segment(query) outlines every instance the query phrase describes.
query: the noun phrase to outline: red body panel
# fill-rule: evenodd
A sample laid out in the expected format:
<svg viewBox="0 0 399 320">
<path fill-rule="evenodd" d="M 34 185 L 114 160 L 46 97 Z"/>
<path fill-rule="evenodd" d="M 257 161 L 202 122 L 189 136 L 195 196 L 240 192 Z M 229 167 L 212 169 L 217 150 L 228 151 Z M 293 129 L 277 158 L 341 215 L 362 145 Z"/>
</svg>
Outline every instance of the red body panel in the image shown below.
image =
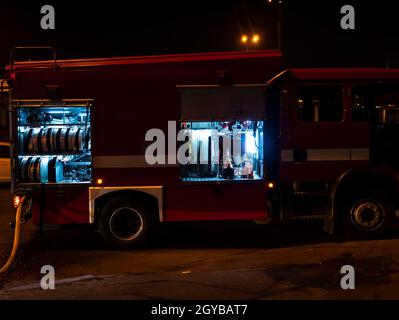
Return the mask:
<svg viewBox="0 0 399 320">
<path fill-rule="evenodd" d="M 72 224 L 89 223 L 89 205 L 88 207 L 89 196 L 87 187 L 47 187 L 46 185 L 44 193 L 44 213 L 43 211 L 44 224 Z M 42 191 L 39 187 L 38 189 L 33 189 L 32 193 L 33 203 L 32 209 L 33 213 L 33 222 L 38 225 L 40 221 L 40 206 L 43 195 Z"/>
<path fill-rule="evenodd" d="M 265 219 L 270 214 L 267 211 L 267 206 L 266 187 L 264 182 L 257 182 L 254 181 L 245 183 L 226 183 L 217 185 L 178 185 L 168 192 L 166 201 L 168 209 L 167 214 L 167 219 L 171 221 L 180 221 L 197 220 L 199 216 L 201 220 L 241 219 Z"/>
<path fill-rule="evenodd" d="M 43 99 L 47 98 L 46 85 L 60 85 L 62 99 L 94 99 L 92 113 L 92 158 L 107 156 L 143 156 L 149 143 L 144 141 L 145 134 L 149 129 L 158 128 L 167 133 L 167 121 L 180 120 L 180 107 L 178 102 L 176 85 L 218 85 L 217 73 L 224 72 L 233 84 L 263 84 L 282 70 L 281 54 L 276 51 L 260 51 L 258 52 L 242 52 L 127 58 L 95 59 L 57 61 L 58 70 L 54 72 L 52 62 L 39 62 L 23 63 L 15 65 L 14 99 Z M 94 182 L 98 177 L 103 179 L 103 186 L 163 186 L 164 221 L 196 220 L 247 219 L 262 219 L 268 216 L 265 181 L 258 182 L 217 184 L 213 183 L 189 186 L 180 183 L 178 167 L 148 167 L 136 168 L 132 167 L 110 168 L 97 167 L 94 160 L 93 173 Z M 45 204 L 45 223 L 85 223 L 89 221 L 89 193 L 88 186 L 69 186 L 65 191 L 65 196 L 56 196 L 54 189 L 48 189 Z M 39 223 L 40 191 L 33 191 L 34 222 Z"/>
</svg>

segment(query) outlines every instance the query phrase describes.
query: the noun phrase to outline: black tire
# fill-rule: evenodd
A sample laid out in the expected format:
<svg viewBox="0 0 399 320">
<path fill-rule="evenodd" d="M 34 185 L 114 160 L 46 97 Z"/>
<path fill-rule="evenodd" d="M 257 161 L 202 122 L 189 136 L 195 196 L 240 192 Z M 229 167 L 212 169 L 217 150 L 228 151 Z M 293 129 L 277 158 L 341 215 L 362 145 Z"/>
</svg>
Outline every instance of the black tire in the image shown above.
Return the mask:
<svg viewBox="0 0 399 320">
<path fill-rule="evenodd" d="M 344 207 L 344 227 L 345 235 L 350 237 L 373 238 L 380 237 L 386 234 L 391 227 L 395 210 L 393 202 L 389 198 L 382 194 L 377 192 L 366 192 L 361 195 L 353 195 L 349 201 L 347 201 Z"/>
<path fill-rule="evenodd" d="M 151 212 L 145 204 L 126 196 L 118 196 L 108 201 L 102 209 L 99 215 L 98 224 L 99 231 L 106 244 L 115 249 L 129 249 L 143 246 L 148 241 L 154 223 Z"/>
</svg>

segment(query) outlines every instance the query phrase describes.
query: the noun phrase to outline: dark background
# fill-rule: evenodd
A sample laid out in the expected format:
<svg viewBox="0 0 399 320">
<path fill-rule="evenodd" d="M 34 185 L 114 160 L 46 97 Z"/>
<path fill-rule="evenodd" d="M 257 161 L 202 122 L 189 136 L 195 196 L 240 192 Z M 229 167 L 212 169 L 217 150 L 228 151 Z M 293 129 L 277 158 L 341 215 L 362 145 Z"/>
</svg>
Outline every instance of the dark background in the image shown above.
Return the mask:
<svg viewBox="0 0 399 320">
<path fill-rule="evenodd" d="M 19 45 L 47 45 L 56 47 L 58 58 L 140 55 L 174 53 L 243 50 L 239 40 L 241 34 L 255 32 L 263 37 L 258 49 L 277 49 L 277 11 L 278 2 L 274 0 L 270 5 L 267 0 L 195 1 L 117 1 L 49 1 L 16 1 L 0 6 L 0 69 L 8 63 L 11 47 Z M 399 66 L 399 12 L 392 1 L 308 1 L 292 0 L 282 2 L 283 52 L 290 66 L 387 66 L 392 67 Z M 346 4 L 354 5 L 356 12 L 356 30 L 342 30 L 340 26 L 340 8 Z M 40 26 L 40 7 L 49 3 L 55 7 L 56 30 L 42 30 Z"/>
</svg>

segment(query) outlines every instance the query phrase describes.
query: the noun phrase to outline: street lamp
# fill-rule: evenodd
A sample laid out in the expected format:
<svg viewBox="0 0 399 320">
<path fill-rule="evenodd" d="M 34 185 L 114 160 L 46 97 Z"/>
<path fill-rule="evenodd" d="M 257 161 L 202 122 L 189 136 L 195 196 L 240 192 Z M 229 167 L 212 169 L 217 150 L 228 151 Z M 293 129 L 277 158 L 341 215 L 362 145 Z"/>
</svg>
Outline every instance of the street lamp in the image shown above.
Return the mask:
<svg viewBox="0 0 399 320">
<path fill-rule="evenodd" d="M 244 34 L 241 36 L 241 43 L 246 44 L 247 44 L 248 40 L 248 35 Z"/>
<path fill-rule="evenodd" d="M 260 40 L 260 36 L 257 34 L 255 34 L 253 35 L 251 40 L 254 45 L 258 44 Z"/>
<path fill-rule="evenodd" d="M 254 47 L 258 45 L 260 41 L 261 40 L 260 35 L 255 33 L 250 36 L 246 34 L 242 34 L 240 40 L 241 43 L 245 48 L 247 52 L 251 46 Z"/>
</svg>

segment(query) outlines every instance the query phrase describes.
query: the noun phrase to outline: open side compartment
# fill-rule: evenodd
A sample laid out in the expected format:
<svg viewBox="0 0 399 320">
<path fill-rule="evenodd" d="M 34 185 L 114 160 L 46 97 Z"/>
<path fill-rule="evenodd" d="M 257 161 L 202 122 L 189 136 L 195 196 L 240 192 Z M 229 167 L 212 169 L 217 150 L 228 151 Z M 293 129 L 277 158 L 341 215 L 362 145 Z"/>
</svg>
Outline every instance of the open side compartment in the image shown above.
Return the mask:
<svg viewBox="0 0 399 320">
<path fill-rule="evenodd" d="M 264 165 L 263 152 L 263 121 L 197 121 L 195 122 L 181 122 L 181 129 L 186 137 L 186 151 L 188 163 L 180 166 L 180 170 L 182 181 L 244 180 L 258 180 L 263 178 L 264 174 L 263 169 Z"/>
<path fill-rule="evenodd" d="M 64 102 L 37 101 L 33 102 L 17 102 L 14 106 L 14 111 L 16 115 L 16 161 L 16 179 L 18 183 L 42 183 L 46 184 L 53 183 L 61 184 L 88 183 L 92 181 L 91 127 L 91 102 L 72 103 Z"/>
</svg>

